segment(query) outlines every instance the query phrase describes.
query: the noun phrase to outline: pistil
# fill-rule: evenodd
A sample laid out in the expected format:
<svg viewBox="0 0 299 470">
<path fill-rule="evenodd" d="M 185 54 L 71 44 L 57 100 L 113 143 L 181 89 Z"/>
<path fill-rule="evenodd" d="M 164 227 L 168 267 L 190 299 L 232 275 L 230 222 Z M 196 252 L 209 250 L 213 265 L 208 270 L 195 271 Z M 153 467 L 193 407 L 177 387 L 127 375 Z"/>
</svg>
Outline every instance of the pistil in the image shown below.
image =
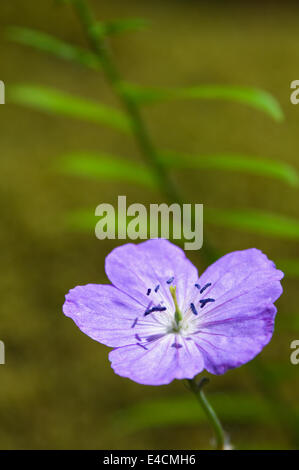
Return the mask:
<svg viewBox="0 0 299 470">
<path fill-rule="evenodd" d="M 175 320 L 178 327 L 179 325 L 179 323 L 183 320 L 183 316 L 179 308 L 177 300 L 176 291 L 176 286 L 170 286 L 170 291 L 175 307 Z"/>
</svg>

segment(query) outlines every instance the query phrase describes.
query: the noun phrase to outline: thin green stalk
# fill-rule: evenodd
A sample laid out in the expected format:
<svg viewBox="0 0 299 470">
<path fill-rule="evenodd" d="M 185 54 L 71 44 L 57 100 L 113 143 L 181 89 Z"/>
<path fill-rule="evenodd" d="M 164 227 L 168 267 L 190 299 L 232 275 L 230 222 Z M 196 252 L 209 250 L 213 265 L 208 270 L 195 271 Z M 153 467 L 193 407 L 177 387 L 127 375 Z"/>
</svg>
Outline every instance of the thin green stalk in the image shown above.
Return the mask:
<svg viewBox="0 0 299 470">
<path fill-rule="evenodd" d="M 194 378 L 187 381 L 191 390 L 195 395 L 198 401 L 202 407 L 212 426 L 215 434 L 216 442 L 216 450 L 223 450 L 227 448 L 227 441 L 225 433 L 219 420 L 214 410 L 208 401 L 203 391 L 203 386 L 208 382 L 208 378 L 203 378 L 198 384 Z"/>
</svg>

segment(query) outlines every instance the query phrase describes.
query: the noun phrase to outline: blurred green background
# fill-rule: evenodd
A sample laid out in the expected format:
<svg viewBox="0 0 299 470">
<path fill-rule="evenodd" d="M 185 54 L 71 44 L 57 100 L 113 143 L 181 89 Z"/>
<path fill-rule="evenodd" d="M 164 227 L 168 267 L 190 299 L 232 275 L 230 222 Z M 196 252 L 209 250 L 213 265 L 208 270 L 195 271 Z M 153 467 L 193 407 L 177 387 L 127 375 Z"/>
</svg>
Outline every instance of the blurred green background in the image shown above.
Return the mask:
<svg viewBox="0 0 299 470">
<path fill-rule="evenodd" d="M 68 214 L 73 210 L 94 208 L 102 202 L 116 203 L 118 195 L 127 194 L 128 202 L 152 203 L 164 200 L 157 192 L 123 182 L 99 181 L 62 174 L 56 170 L 61 156 L 74 151 L 108 152 L 140 163 L 141 157 L 133 139 L 107 127 L 39 112 L 6 101 L 0 108 L 1 150 L 0 190 L 1 194 L 1 298 L 0 335 L 6 346 L 6 364 L 0 367 L 0 449 L 98 448 L 123 449 L 144 448 L 210 448 L 212 432 L 194 400 L 179 381 L 160 387 L 142 386 L 114 374 L 107 358 L 108 349 L 85 336 L 61 312 L 65 292 L 79 284 L 107 282 L 104 271 L 104 258 L 119 242 L 97 240 L 93 231 L 71 231 L 67 223 Z M 299 48 L 298 16 L 299 6 L 289 4 L 205 2 L 196 1 L 94 0 L 92 4 L 99 19 L 141 17 L 150 20 L 150 27 L 144 31 L 124 34 L 112 39 L 113 54 L 124 76 L 135 83 L 153 86 L 192 86 L 202 84 L 222 84 L 251 86 L 267 90 L 277 98 L 286 118 L 279 124 L 262 112 L 240 104 L 217 101 L 171 102 L 147 107 L 143 114 L 157 146 L 193 154 L 233 153 L 273 159 L 291 164 L 299 170 L 298 145 L 299 108 L 290 103 L 290 82 L 298 78 Z M 207 392 L 235 446 L 242 449 L 275 448 L 289 449 L 299 447 L 299 407 L 298 403 L 299 367 L 290 363 L 290 341 L 299 339 L 298 282 L 294 272 L 284 280 L 284 294 L 278 302 L 278 313 L 274 337 L 262 354 L 251 363 L 218 377 L 212 377 Z M 172 176 L 188 200 L 219 209 L 255 209 L 298 218 L 298 190 L 279 180 L 235 172 L 185 170 L 173 172 Z M 48 86 L 114 106 L 119 104 L 99 71 L 93 71 L 11 42 L 2 33 L 0 41 L 1 78 L 8 88 L 17 83 L 32 83 Z M 82 46 L 86 45 L 80 26 L 71 8 L 49 0 L 11 0 L 0 5 L 0 23 L 2 32 L 11 25 L 35 28 Z M 221 253 L 256 246 L 274 260 L 299 258 L 298 240 L 282 239 L 206 224 L 205 236 Z M 204 267 L 197 253 L 188 252 L 189 256 L 201 271 Z"/>
</svg>

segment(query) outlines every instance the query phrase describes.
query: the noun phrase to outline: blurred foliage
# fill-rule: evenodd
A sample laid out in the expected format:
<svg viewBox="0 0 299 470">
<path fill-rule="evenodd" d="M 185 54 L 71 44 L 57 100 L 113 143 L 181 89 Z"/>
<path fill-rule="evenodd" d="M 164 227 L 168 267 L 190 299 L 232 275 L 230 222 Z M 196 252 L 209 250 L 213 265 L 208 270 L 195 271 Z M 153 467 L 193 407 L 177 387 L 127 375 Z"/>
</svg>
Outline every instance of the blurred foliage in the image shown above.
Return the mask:
<svg viewBox="0 0 299 470">
<path fill-rule="evenodd" d="M 85 120 L 96 123 L 102 123 L 110 126 L 125 132 L 131 132 L 131 124 L 129 119 L 124 113 L 101 104 L 85 100 L 51 89 L 39 86 L 20 85 L 10 88 L 9 95 L 11 102 L 16 102 L 20 104 L 27 105 L 37 109 L 60 115 L 64 115 Z"/>
<path fill-rule="evenodd" d="M 279 104 L 275 98 L 265 91 L 247 87 L 241 87 L 226 85 L 204 85 L 186 88 L 168 88 L 162 89 L 144 88 L 134 85 L 124 83 L 123 88 L 124 92 L 135 100 L 141 103 L 153 103 L 161 101 L 198 99 L 211 100 L 227 100 L 251 106 L 266 113 L 274 119 L 278 121 L 283 120 L 283 113 Z"/>
<path fill-rule="evenodd" d="M 273 177 L 284 181 L 293 186 L 298 186 L 298 175 L 295 168 L 282 162 L 266 159 L 254 157 L 248 157 L 244 155 L 235 155 L 233 154 L 200 156 L 181 155 L 174 152 L 164 152 L 161 156 L 162 162 L 170 168 L 179 169 L 221 170 L 241 172 L 264 176 Z"/>
<path fill-rule="evenodd" d="M 6 36 L 8 40 L 11 40 L 24 45 L 35 47 L 44 52 L 56 55 L 58 57 L 64 60 L 74 61 L 75 62 L 93 69 L 97 69 L 101 66 L 97 56 L 93 53 L 84 49 L 67 43 L 57 38 L 43 32 L 33 30 L 26 28 L 12 27 L 6 29 Z"/>
<path fill-rule="evenodd" d="M 127 160 L 118 158 L 111 155 L 98 155 L 93 156 L 89 154 L 80 153 L 66 156 L 61 158 L 59 166 L 59 169 L 63 172 L 70 175 L 84 176 L 98 180 L 98 179 L 108 181 L 125 181 L 146 186 L 146 187 L 158 189 L 156 181 L 150 169 L 143 165 L 137 165 Z"/>
</svg>

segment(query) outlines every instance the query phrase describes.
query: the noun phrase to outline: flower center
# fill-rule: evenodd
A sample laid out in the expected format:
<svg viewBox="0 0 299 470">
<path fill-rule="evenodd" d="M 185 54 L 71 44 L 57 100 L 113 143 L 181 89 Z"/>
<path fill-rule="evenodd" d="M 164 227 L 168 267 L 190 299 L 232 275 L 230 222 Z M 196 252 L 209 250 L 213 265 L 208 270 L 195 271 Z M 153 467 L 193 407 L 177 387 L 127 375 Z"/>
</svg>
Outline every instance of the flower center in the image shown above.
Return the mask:
<svg viewBox="0 0 299 470">
<path fill-rule="evenodd" d="M 202 294 L 213 284 L 209 282 L 202 286 L 197 283 L 194 284 L 197 295 L 194 295 L 194 300 L 189 305 L 187 309 L 182 312 L 178 304 L 176 289 L 176 285 L 172 285 L 174 278 L 174 276 L 165 281 L 169 285 L 169 289 L 174 305 L 174 311 L 165 306 L 163 297 L 158 304 L 155 301 L 155 294 L 161 293 L 160 284 L 157 284 L 155 287 L 147 289 L 146 294 L 151 299 L 144 313 L 145 317 L 151 314 L 165 312 L 165 315 L 158 315 L 159 321 L 155 318 L 164 332 L 158 334 L 166 334 L 171 333 L 176 335 L 179 334 L 186 337 L 198 330 L 198 322 L 200 309 L 203 309 L 209 302 L 215 302 L 214 298 L 207 297 L 198 299 L 198 293 Z M 136 320 L 131 324 L 133 329 L 136 325 Z M 151 298 L 154 293 L 154 298 Z"/>
</svg>

